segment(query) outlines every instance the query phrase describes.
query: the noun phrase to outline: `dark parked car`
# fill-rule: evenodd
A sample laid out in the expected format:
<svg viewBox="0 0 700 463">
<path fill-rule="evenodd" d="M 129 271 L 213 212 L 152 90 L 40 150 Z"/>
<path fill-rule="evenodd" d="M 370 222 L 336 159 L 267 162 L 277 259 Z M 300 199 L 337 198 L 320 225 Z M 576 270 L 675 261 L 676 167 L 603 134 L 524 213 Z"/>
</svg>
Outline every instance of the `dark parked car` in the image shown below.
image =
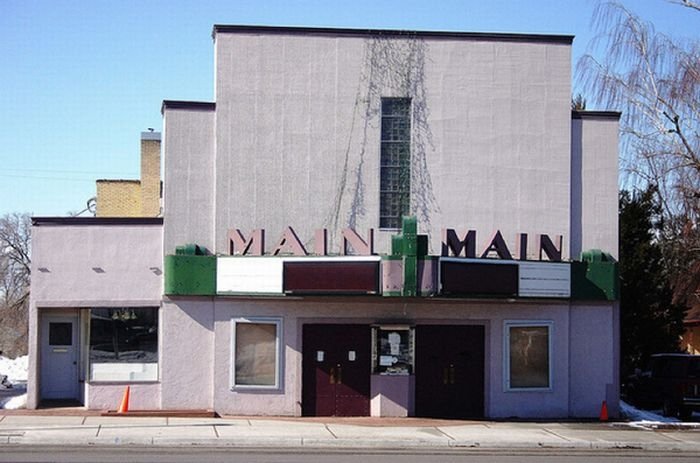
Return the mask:
<svg viewBox="0 0 700 463">
<path fill-rule="evenodd" d="M 651 357 L 650 368 L 646 371 L 637 373 L 628 379 L 624 389 L 627 401 L 644 408 L 661 408 L 664 416 L 678 416 L 683 419 L 689 418 L 694 410 L 700 410 L 700 356 L 685 354 L 656 354 Z"/>
</svg>

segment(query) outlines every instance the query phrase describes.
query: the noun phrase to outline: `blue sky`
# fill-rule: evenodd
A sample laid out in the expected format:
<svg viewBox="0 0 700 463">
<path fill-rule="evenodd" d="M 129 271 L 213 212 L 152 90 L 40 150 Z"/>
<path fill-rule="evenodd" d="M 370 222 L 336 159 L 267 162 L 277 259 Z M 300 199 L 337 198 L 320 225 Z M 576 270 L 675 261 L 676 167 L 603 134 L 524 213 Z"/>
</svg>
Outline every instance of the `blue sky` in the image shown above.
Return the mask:
<svg viewBox="0 0 700 463">
<path fill-rule="evenodd" d="M 570 34 L 575 35 L 572 66 L 586 50 L 592 37 L 591 17 L 597 0 L 433 0 L 273 1 L 176 1 L 122 0 L 116 1 L 0 0 L 0 215 L 10 212 L 27 212 L 37 216 L 65 215 L 84 208 L 87 200 L 94 195 L 96 178 L 139 178 L 139 135 L 149 127 L 162 130 L 161 103 L 164 99 L 213 101 L 213 47 L 211 35 L 212 24 L 288 25 Z M 700 14 L 662 0 L 626 0 L 622 3 L 644 18 L 653 20 L 658 30 L 680 37 L 696 37 L 700 24 Z"/>
</svg>

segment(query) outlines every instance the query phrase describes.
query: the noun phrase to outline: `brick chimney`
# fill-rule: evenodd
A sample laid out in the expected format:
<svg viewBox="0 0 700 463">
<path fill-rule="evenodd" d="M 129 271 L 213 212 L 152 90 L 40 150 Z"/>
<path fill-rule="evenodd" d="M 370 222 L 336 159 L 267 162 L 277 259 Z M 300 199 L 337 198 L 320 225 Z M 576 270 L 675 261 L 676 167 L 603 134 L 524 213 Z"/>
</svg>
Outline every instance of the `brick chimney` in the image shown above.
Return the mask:
<svg viewBox="0 0 700 463">
<path fill-rule="evenodd" d="M 160 215 L 161 211 L 161 170 L 160 163 L 161 141 L 161 133 L 149 131 L 141 133 L 141 215 L 144 217 L 155 217 Z"/>
</svg>

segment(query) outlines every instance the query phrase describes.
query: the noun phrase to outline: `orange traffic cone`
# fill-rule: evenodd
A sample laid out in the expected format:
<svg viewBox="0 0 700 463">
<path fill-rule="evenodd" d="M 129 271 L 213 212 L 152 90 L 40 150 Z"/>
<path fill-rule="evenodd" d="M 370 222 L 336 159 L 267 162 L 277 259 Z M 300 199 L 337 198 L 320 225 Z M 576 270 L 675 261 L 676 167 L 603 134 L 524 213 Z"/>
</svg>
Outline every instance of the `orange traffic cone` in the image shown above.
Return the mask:
<svg viewBox="0 0 700 463">
<path fill-rule="evenodd" d="M 600 415 L 600 420 L 601 422 L 608 421 L 609 417 L 608 416 L 608 411 L 606 401 L 603 401 L 602 404 Z"/>
<path fill-rule="evenodd" d="M 121 403 L 118 410 L 118 413 L 122 414 L 128 412 L 129 406 L 130 387 L 128 386 L 127 386 L 124 393 Z"/>
</svg>

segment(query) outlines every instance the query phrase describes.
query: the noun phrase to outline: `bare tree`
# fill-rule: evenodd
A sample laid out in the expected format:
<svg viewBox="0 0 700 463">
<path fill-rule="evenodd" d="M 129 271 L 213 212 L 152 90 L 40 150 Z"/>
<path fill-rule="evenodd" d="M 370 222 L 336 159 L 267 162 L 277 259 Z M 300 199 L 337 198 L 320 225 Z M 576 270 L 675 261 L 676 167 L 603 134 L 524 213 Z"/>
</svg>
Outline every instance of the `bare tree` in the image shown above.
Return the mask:
<svg viewBox="0 0 700 463">
<path fill-rule="evenodd" d="M 617 2 L 598 4 L 593 19 L 598 33 L 593 43 L 593 52 L 583 56 L 577 64 L 578 79 L 585 93 L 593 101 L 607 107 L 621 110 L 622 151 L 621 164 L 623 170 L 625 187 L 643 189 L 651 185 L 658 193 L 665 225 L 663 229 L 677 286 L 690 286 L 680 302 L 692 304 L 700 301 L 692 276 L 700 271 L 700 41 L 674 39 L 656 31 L 652 23 L 644 21 Z M 695 10 L 697 6 L 693 1 L 681 0 L 675 2 Z M 601 60 L 592 54 L 602 49 Z"/>
<path fill-rule="evenodd" d="M 670 0 L 670 2 L 676 4 L 700 11 L 700 4 L 695 2 L 691 0 Z"/>
<path fill-rule="evenodd" d="M 10 356 L 22 355 L 26 352 L 30 272 L 30 243 L 31 221 L 29 216 L 25 214 L 9 214 L 0 218 L 0 350 Z"/>
<path fill-rule="evenodd" d="M 586 100 L 583 96 L 583 95 L 579 93 L 573 99 L 572 97 L 571 105 L 571 109 L 574 111 L 582 111 L 586 109 Z"/>
</svg>

